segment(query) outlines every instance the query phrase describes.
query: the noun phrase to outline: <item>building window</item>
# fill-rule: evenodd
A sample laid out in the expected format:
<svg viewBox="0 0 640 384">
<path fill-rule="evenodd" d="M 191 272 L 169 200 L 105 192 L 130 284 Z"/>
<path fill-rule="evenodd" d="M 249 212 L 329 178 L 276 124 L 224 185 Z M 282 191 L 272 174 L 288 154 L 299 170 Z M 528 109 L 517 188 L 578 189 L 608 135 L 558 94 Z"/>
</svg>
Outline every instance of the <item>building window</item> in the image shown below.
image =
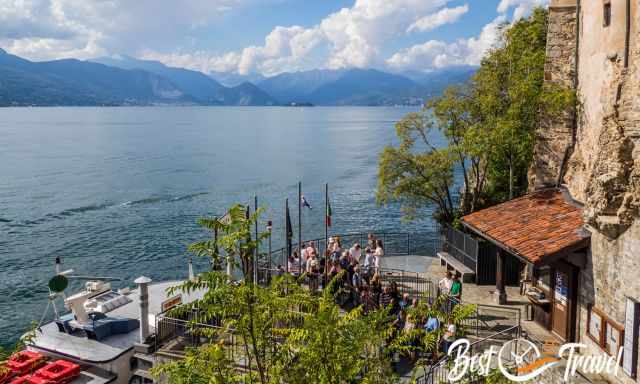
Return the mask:
<svg viewBox="0 0 640 384">
<path fill-rule="evenodd" d="M 603 6 L 603 26 L 606 27 L 610 26 L 611 22 L 611 4 L 610 2 L 606 2 Z"/>
<path fill-rule="evenodd" d="M 588 309 L 587 328 L 587 334 L 596 344 L 610 355 L 616 357 L 620 348 L 621 348 L 624 335 L 624 328 L 609 318 L 602 312 L 592 307 Z"/>
</svg>

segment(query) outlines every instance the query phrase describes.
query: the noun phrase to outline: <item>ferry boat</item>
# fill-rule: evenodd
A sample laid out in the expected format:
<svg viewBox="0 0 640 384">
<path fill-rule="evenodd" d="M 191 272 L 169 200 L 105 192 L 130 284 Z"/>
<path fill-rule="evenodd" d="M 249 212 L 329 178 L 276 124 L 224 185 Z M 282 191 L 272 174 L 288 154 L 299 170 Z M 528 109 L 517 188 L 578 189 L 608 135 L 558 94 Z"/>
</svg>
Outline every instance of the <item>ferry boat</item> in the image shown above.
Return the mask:
<svg viewBox="0 0 640 384">
<path fill-rule="evenodd" d="M 198 291 L 168 296 L 167 289 L 182 284 L 180 280 L 157 282 L 143 276 L 135 279 L 136 288 L 113 289 L 109 278 L 73 275 L 73 270 L 60 272 L 60 260 L 56 259 L 56 275 L 50 281 L 49 307 L 54 308 L 55 316 L 53 320 L 38 327 L 30 337 L 25 351 L 18 352 L 7 361 L 0 374 L 0 384 L 25 384 L 29 383 L 46 384 L 103 384 L 107 383 L 124 384 L 150 383 L 154 381 L 149 372 L 155 361 L 154 353 L 156 329 L 159 320 L 170 308 L 202 298 L 204 292 Z M 80 291 L 67 296 L 68 280 L 84 280 L 84 288 Z M 54 303 L 60 299 L 70 313 L 58 314 Z M 193 266 L 189 260 L 189 278 L 193 278 Z"/>
</svg>

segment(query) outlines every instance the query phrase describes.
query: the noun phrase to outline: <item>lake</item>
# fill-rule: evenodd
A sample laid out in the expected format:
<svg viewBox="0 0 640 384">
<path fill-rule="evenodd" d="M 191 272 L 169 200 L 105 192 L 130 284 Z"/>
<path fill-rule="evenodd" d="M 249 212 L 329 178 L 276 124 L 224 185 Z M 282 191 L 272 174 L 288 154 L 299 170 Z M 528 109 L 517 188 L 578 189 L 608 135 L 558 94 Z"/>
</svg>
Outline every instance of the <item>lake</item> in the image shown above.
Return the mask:
<svg viewBox="0 0 640 384">
<path fill-rule="evenodd" d="M 429 219 L 402 224 L 399 206 L 377 207 L 375 196 L 378 157 L 384 146 L 395 141 L 394 123 L 414 108 L 353 107 L 275 108 L 259 107 L 152 107 L 147 108 L 32 108 L 0 109 L 0 313 L 0 345 L 7 346 L 41 316 L 47 304 L 47 282 L 54 274 L 54 257 L 61 256 L 64 269 L 72 268 L 78 273 L 123 278 L 127 285 L 143 273 L 155 280 L 185 278 L 187 274 L 187 244 L 210 235 L 195 224 L 198 217 L 223 214 L 231 204 L 252 202 L 255 194 L 266 209 L 263 222 L 274 220 L 274 247 L 282 244 L 283 200 L 289 198 L 294 224 L 296 220 L 297 182 L 302 181 L 303 193 L 314 209 L 303 211 L 304 237 L 322 237 L 324 233 L 324 182 L 329 183 L 334 225 L 331 232 L 386 231 L 421 232 L 430 225 Z M 197 262 L 197 271 L 206 268 L 206 261 Z"/>
</svg>

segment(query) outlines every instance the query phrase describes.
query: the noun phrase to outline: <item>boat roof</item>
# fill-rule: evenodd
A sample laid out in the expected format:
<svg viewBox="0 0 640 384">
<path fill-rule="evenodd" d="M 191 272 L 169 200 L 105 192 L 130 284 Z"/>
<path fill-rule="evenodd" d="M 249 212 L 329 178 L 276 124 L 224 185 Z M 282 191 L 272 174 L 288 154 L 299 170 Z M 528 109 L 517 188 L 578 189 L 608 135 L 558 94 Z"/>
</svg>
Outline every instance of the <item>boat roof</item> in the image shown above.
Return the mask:
<svg viewBox="0 0 640 384">
<path fill-rule="evenodd" d="M 39 350 L 94 364 L 110 362 L 116 359 L 133 348 L 134 344 L 139 343 L 139 327 L 126 334 L 115 334 L 99 341 L 87 338 L 82 331 L 71 334 L 60 332 L 56 323 L 52 321 L 42 326 L 41 331 L 37 331 L 30 347 Z M 162 313 L 162 303 L 170 298 L 166 292 L 168 288 L 179 285 L 183 281 L 168 281 L 149 284 L 148 288 L 149 294 L 149 321 L 150 333 L 155 333 L 155 321 L 156 315 Z M 107 313 L 108 316 L 135 319 L 139 319 L 139 298 L 138 289 L 133 289 L 128 296 L 132 301 Z M 205 291 L 200 290 L 182 294 L 182 303 L 188 303 L 203 297 Z"/>
</svg>

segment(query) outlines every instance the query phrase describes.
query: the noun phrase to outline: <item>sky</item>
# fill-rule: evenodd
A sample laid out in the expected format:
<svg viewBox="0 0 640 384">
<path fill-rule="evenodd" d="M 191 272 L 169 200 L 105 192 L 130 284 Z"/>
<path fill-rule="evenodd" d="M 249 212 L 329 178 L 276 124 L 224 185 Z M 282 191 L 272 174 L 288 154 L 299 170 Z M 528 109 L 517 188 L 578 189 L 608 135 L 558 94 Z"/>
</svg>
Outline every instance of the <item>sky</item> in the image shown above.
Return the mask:
<svg viewBox="0 0 640 384">
<path fill-rule="evenodd" d="M 96 57 L 126 55 L 140 58 L 158 60 L 168 65 L 198 70 L 208 74 L 213 71 L 272 76 L 284 72 L 314 69 L 375 68 L 394 72 L 413 71 L 427 71 L 462 65 L 477 65 L 485 52 L 495 43 L 499 25 L 525 17 L 535 6 L 546 6 L 547 0 L 236 0 L 0 0 L 0 47 L 13 54 L 37 61 L 65 58 L 91 59 Z"/>
</svg>

